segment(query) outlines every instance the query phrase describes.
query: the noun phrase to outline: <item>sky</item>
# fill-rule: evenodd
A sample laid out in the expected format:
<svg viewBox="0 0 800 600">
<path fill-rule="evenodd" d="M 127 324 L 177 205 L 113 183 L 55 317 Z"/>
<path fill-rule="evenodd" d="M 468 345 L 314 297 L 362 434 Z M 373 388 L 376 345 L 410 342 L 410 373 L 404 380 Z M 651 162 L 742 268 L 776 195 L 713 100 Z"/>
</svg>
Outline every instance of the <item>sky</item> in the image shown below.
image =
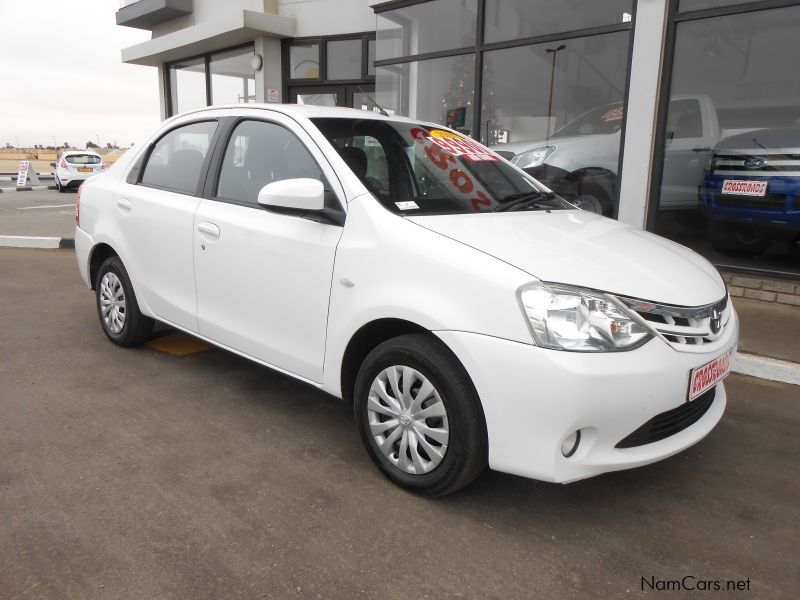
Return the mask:
<svg viewBox="0 0 800 600">
<path fill-rule="evenodd" d="M 88 140 L 105 146 L 109 142 L 125 147 L 149 134 L 160 123 L 157 67 L 122 64 L 120 56 L 121 49 L 150 39 L 150 31 L 116 26 L 115 13 L 120 4 L 119 0 L 0 0 L 0 147 L 8 143 L 23 146 L 65 144 L 82 148 Z"/>
</svg>

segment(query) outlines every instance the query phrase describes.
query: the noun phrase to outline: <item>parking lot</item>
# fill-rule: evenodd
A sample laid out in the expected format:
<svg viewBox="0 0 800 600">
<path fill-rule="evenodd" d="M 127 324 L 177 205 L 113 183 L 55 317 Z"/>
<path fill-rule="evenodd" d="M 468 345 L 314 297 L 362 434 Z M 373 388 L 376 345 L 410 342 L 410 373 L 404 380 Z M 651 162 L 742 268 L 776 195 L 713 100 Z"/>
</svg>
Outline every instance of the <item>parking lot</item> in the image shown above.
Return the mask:
<svg viewBox="0 0 800 600">
<path fill-rule="evenodd" d="M 729 409 L 720 426 L 705 440 L 680 455 L 651 466 L 562 486 L 488 472 L 463 492 L 439 500 L 422 499 L 399 490 L 379 475 L 360 445 L 349 407 L 315 389 L 217 349 L 163 352 L 148 346 L 128 351 L 108 343 L 97 322 L 93 297 L 78 278 L 73 251 L 5 249 L 0 250 L 0 465 L 0 596 L 7 597 L 362 597 L 552 597 L 642 594 L 642 578 L 748 581 L 749 597 L 795 597 L 800 578 L 796 556 L 800 503 L 799 388 L 736 375 L 729 377 Z"/>
</svg>

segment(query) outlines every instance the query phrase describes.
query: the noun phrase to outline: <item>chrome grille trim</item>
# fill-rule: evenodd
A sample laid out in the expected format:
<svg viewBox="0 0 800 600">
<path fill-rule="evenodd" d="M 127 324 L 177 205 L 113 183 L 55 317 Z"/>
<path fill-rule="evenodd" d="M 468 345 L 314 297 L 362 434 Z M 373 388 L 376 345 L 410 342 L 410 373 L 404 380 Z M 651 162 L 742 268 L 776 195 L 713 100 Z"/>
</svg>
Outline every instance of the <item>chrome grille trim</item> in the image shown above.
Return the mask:
<svg viewBox="0 0 800 600">
<path fill-rule="evenodd" d="M 617 297 L 623 304 L 633 311 L 652 329 L 673 347 L 682 351 L 706 351 L 711 349 L 725 333 L 732 314 L 732 307 L 728 294 L 719 301 L 705 306 L 689 307 L 670 305 L 630 298 Z M 712 321 L 716 310 L 720 320 L 720 327 L 717 332 L 713 332 Z"/>
</svg>

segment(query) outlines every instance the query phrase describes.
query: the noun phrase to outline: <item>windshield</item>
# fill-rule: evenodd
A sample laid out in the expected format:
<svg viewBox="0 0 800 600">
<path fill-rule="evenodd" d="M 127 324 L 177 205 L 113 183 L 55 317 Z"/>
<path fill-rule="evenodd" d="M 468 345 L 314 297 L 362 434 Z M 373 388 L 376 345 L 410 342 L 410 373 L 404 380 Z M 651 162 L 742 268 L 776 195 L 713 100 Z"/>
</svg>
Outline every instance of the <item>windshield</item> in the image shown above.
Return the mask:
<svg viewBox="0 0 800 600">
<path fill-rule="evenodd" d="M 534 180 L 515 169 L 490 150 L 470 139 L 447 130 L 420 124 L 369 119 L 339 118 L 311 119 L 337 150 L 348 165 L 381 204 L 391 211 L 400 214 L 455 214 L 512 210 L 541 210 L 574 208 L 539 185 Z"/>
<path fill-rule="evenodd" d="M 74 164 L 100 164 L 101 160 L 100 156 L 88 154 L 74 154 L 72 155 L 67 155 L 63 158 L 69 163 Z"/>
<path fill-rule="evenodd" d="M 622 125 L 623 119 L 623 103 L 615 103 L 598 107 L 591 110 L 578 117 L 554 133 L 550 138 L 560 137 L 588 135 L 607 134 L 615 133 L 619 131 Z"/>
</svg>

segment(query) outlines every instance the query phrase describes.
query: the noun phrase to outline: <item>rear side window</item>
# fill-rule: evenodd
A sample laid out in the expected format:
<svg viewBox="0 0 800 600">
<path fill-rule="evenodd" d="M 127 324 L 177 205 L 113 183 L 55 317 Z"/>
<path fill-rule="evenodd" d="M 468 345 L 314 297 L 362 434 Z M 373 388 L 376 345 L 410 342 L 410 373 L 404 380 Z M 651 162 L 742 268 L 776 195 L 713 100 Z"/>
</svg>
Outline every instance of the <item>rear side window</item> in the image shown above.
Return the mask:
<svg viewBox="0 0 800 600">
<path fill-rule="evenodd" d="M 217 125 L 216 121 L 189 124 L 171 131 L 158 141 L 147 160 L 141 180 L 141 184 L 193 195 L 197 192 L 203 164 Z"/>
<path fill-rule="evenodd" d="M 101 164 L 101 159 L 99 156 L 86 154 L 86 155 L 80 154 L 82 155 L 68 155 L 64 157 L 64 158 L 67 163 L 74 164 L 82 165 L 87 164 Z"/>
<path fill-rule="evenodd" d="M 259 192 L 265 185 L 277 181 L 296 178 L 312 178 L 326 183 L 320 168 L 313 157 L 301 141 L 290 131 L 281 125 L 260 121 L 244 121 L 237 125 L 229 141 L 223 160 L 216 197 L 256 206 Z"/>
</svg>

